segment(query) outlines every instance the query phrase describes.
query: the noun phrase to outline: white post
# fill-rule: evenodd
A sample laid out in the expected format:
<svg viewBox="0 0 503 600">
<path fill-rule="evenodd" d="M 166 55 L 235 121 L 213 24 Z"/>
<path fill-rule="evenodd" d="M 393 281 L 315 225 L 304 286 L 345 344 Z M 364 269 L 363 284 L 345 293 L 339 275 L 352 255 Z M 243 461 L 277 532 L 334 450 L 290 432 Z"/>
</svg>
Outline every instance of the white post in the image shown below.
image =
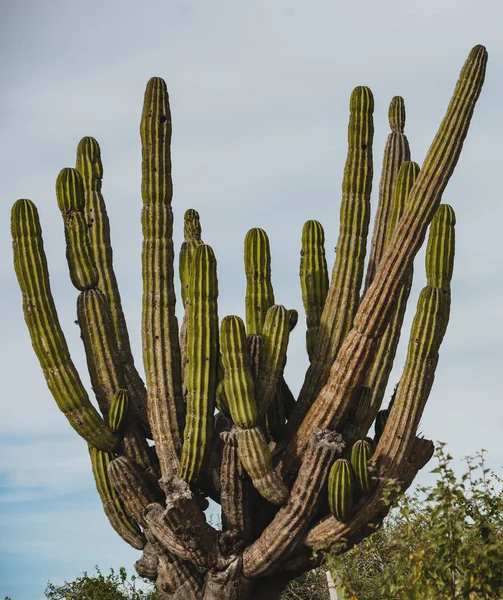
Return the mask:
<svg viewBox="0 0 503 600">
<path fill-rule="evenodd" d="M 329 600 L 344 600 L 343 596 L 339 592 L 333 579 L 330 571 L 326 571 L 326 576 L 328 584 L 329 596 Z"/>
</svg>

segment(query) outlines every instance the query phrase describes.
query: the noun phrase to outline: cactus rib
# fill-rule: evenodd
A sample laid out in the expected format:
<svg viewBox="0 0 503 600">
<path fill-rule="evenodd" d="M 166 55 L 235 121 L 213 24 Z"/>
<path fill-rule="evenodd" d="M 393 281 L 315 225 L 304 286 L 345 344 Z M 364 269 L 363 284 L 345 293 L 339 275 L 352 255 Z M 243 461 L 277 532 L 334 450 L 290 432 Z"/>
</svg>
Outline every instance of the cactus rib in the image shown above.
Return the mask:
<svg viewBox="0 0 503 600">
<path fill-rule="evenodd" d="M 269 240 L 265 231 L 259 228 L 250 229 L 245 237 L 244 250 L 244 258 L 246 279 L 247 283 L 246 290 L 246 328 L 248 334 L 261 334 L 263 325 L 268 309 L 274 305 L 274 295 L 271 280 L 271 258 Z"/>
</svg>

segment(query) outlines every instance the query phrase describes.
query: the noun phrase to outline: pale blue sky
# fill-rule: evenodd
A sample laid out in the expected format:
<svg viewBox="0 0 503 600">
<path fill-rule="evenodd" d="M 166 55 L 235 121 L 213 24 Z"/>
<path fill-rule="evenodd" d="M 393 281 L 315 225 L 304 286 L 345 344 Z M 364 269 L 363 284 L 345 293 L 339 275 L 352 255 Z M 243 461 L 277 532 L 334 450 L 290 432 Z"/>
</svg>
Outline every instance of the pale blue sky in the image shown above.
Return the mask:
<svg viewBox="0 0 503 600">
<path fill-rule="evenodd" d="M 420 428 L 428 438 L 446 441 L 457 459 L 484 447 L 489 451 L 488 464 L 501 473 L 503 410 L 501 383 L 503 323 L 503 278 L 501 168 L 503 46 L 501 40 L 503 6 L 499 0 L 348 1 L 316 0 L 210 0 L 174 1 L 89 0 L 85 3 L 56 0 L 1 0 L 0 163 L 2 167 L 2 210 L 0 246 L 2 400 L 0 404 L 0 596 L 9 595 L 15 600 L 41 600 L 47 579 L 59 583 L 87 570 L 131 565 L 138 556 L 110 528 L 95 492 L 85 443 L 73 432 L 48 393 L 23 321 L 20 296 L 12 269 L 9 226 L 10 205 L 19 197 L 31 198 L 40 210 L 55 299 L 75 362 L 88 383 L 75 315 L 76 292 L 68 278 L 61 219 L 54 197 L 54 183 L 60 168 L 74 164 L 76 144 L 85 135 L 95 136 L 101 144 L 105 171 L 103 190 L 111 219 L 116 269 L 137 362 L 141 367 L 140 318 L 141 294 L 140 165 L 139 120 L 145 83 L 152 76 L 165 77 L 170 91 L 173 125 L 173 167 L 176 246 L 180 244 L 184 209 L 194 207 L 201 213 L 204 240 L 214 246 L 219 265 L 220 315 L 244 312 L 243 238 L 248 228 L 260 225 L 270 234 L 273 256 L 273 277 L 277 301 L 302 310 L 298 279 L 300 232 L 306 219 L 319 219 L 325 226 L 329 261 L 336 242 L 341 180 L 345 156 L 349 94 L 356 85 L 369 85 L 375 96 L 374 192 L 377 188 L 383 145 L 388 132 L 387 107 L 392 95 L 403 95 L 407 106 L 407 127 L 413 158 L 420 164 L 442 117 L 460 69 L 472 45 L 483 43 L 490 51 L 487 79 L 458 168 L 443 197 L 457 212 L 457 249 L 451 321 L 442 349 L 436 382 Z M 292 339 L 287 371 L 292 387 L 298 390 L 306 364 L 303 327 L 298 327 Z M 412 308 L 424 281 L 422 258 L 418 258 Z M 391 384 L 397 382 L 404 355 L 403 343 Z M 426 472 L 419 480 L 432 481 Z"/>
</svg>

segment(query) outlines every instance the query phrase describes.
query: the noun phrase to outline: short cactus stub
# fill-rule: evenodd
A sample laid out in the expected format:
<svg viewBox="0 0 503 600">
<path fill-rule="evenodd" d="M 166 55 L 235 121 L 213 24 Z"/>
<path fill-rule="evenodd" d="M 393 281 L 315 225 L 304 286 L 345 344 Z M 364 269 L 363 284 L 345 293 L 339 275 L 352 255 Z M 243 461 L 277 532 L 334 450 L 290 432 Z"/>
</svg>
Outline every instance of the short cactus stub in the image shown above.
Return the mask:
<svg viewBox="0 0 503 600">
<path fill-rule="evenodd" d="M 369 469 L 369 461 L 372 454 L 372 447 L 370 442 L 366 440 L 358 440 L 353 445 L 351 452 L 351 463 L 357 484 L 361 492 L 368 493 L 371 486 L 371 479 Z"/>
<path fill-rule="evenodd" d="M 328 497 L 330 509 L 333 515 L 340 521 L 346 521 L 350 518 L 353 506 L 355 493 L 355 478 L 352 467 L 351 462 L 342 458 L 335 461 L 330 472 L 328 486 Z"/>
</svg>

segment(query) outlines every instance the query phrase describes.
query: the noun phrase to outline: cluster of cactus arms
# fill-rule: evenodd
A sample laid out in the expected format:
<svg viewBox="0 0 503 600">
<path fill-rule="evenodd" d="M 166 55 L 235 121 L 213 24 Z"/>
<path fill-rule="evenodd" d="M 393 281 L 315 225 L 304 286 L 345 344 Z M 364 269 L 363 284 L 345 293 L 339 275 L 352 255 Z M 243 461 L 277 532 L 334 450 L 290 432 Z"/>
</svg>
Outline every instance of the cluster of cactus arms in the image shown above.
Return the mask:
<svg viewBox="0 0 503 600">
<path fill-rule="evenodd" d="M 99 144 L 88 136 L 78 145 L 76 168 L 64 168 L 57 178 L 56 197 L 63 218 L 70 278 L 79 292 L 77 303 L 78 321 L 97 407 L 91 402 L 72 361 L 53 301 L 37 208 L 29 199 L 18 200 L 12 208 L 12 231 L 15 268 L 22 294 L 25 319 L 49 388 L 67 420 L 88 445 L 95 482 L 110 524 L 126 542 L 143 553 L 135 565 L 139 574 L 154 581 L 166 599 L 243 600 L 249 598 L 276 599 L 289 580 L 320 563 L 326 546 L 348 548 L 370 533 L 387 514 L 382 501 L 386 479 L 396 479 L 405 490 L 432 455 L 433 444 L 416 433 L 432 384 L 449 315 L 454 252 L 454 210 L 440 200 L 458 159 L 484 79 L 487 57 L 484 46 L 475 46 L 465 62 L 445 116 L 422 165 L 412 162 L 405 127 L 404 99 L 392 98 L 389 114 L 391 132 L 387 140 L 367 269 L 364 277 L 372 179 L 373 97 L 369 87 L 357 87 L 351 95 L 347 159 L 343 177 L 339 235 L 331 278 L 327 268 L 323 226 L 317 221 L 308 221 L 302 230 L 300 280 L 307 328 L 306 344 L 310 365 L 297 398 L 284 379 L 290 333 L 300 317 L 292 307 L 276 304 L 272 283 L 270 242 L 264 229 L 250 229 L 243 244 L 246 277 L 245 320 L 233 314 L 218 320 L 217 260 L 211 247 L 203 242 L 199 214 L 192 208 L 185 213 L 184 238 L 178 262 L 184 315 L 180 328 L 175 312 L 175 272 L 170 145 L 171 118 L 166 85 L 160 77 L 148 81 L 141 122 L 143 266 L 142 340 L 145 383 L 135 367 L 113 266 L 109 222 L 101 189 L 103 173 Z M 386 409 L 382 407 L 411 287 L 413 259 L 427 237 L 425 286 L 417 303 L 403 374 Z M 214 528 L 204 516 L 210 498 L 221 506 L 221 529 Z"/>
</svg>

